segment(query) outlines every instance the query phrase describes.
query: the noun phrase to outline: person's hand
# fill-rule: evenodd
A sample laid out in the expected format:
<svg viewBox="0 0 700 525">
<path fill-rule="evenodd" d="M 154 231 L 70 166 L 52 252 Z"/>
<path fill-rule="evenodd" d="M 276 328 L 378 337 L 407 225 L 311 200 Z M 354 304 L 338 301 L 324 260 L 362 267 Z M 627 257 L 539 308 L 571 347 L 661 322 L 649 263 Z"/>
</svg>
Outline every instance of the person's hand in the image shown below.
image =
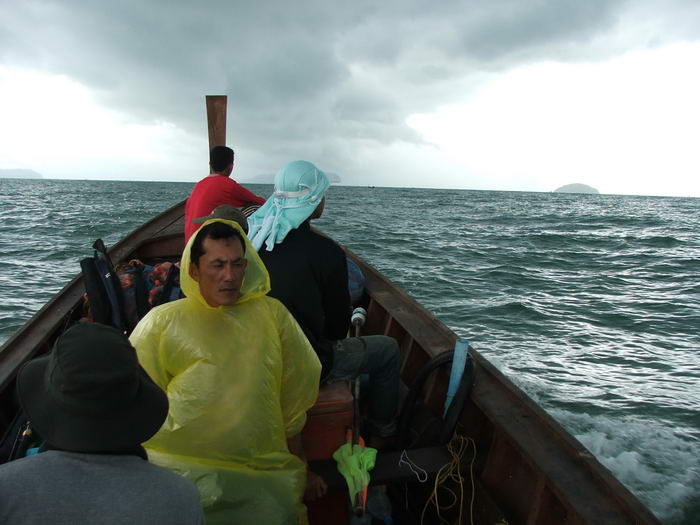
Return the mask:
<svg viewBox="0 0 700 525">
<path fill-rule="evenodd" d="M 309 501 L 314 501 L 324 496 L 327 492 L 327 486 L 322 477 L 308 469 L 307 472 L 307 482 L 304 496 L 304 500 Z"/>
</svg>

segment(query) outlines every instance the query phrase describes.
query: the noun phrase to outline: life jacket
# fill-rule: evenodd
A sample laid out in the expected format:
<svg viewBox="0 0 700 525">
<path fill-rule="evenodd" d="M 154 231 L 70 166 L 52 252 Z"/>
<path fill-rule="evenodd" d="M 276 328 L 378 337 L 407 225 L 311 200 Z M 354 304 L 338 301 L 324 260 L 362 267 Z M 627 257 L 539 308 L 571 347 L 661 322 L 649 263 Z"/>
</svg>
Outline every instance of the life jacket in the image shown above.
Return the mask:
<svg viewBox="0 0 700 525">
<path fill-rule="evenodd" d="M 129 334 L 144 315 L 153 307 L 183 297 L 179 282 L 179 264 L 166 261 L 152 266 L 135 259 L 114 268 L 102 239 L 97 239 L 93 245 L 95 255 L 80 261 L 86 291 L 83 310 L 85 316 L 92 321 L 113 326 Z"/>
</svg>

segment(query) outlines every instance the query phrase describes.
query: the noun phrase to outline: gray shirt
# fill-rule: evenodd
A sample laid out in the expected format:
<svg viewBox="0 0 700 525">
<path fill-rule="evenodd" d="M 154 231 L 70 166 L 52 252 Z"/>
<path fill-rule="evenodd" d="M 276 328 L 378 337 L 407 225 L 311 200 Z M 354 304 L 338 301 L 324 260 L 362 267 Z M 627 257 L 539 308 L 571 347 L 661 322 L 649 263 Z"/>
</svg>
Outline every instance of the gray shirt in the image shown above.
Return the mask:
<svg viewBox="0 0 700 525">
<path fill-rule="evenodd" d="M 0 523 L 18 525 L 72 525 L 81 524 L 110 525 L 114 524 L 143 525 L 199 525 L 204 522 L 198 490 L 191 482 L 176 474 L 133 455 L 110 455 L 88 454 L 50 450 L 45 452 L 0 465 Z"/>
</svg>

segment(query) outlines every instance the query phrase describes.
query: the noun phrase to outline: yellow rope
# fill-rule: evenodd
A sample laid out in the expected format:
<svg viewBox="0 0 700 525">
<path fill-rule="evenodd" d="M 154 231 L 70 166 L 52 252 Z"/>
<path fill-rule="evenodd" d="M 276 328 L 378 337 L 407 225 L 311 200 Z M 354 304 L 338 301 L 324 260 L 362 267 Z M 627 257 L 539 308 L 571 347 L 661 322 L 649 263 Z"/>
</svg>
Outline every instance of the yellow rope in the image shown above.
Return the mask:
<svg viewBox="0 0 700 525">
<path fill-rule="evenodd" d="M 476 445 L 473 439 L 455 433 L 446 448 L 452 459 L 440 469 L 435 478 L 433 490 L 424 507 L 421 516 L 421 525 L 423 525 L 426 511 L 431 504 L 435 506 L 438 517 L 442 523 L 450 524 L 441 516 L 440 512 L 448 510 L 459 504 L 459 524 L 462 524 L 462 518 L 464 494 L 464 481 L 460 468 L 465 454 L 471 444 L 474 450 L 469 466 L 471 486 L 470 509 L 470 524 L 474 524 L 473 512 L 475 493 L 473 466 L 476 456 Z M 452 500 L 448 505 L 440 504 L 439 497 L 439 491 L 443 491 L 452 496 Z M 451 489 L 442 485 L 449 480 L 453 481 L 459 485 L 459 496 Z"/>
</svg>

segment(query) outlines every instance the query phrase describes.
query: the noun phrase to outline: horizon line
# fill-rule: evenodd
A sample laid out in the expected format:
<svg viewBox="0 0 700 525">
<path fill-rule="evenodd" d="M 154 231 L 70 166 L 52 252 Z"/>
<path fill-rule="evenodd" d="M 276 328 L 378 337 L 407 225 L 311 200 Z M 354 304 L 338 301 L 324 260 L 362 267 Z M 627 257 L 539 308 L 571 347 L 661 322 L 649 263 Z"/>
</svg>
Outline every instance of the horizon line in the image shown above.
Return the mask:
<svg viewBox="0 0 700 525">
<path fill-rule="evenodd" d="M 670 198 L 686 198 L 699 199 L 700 196 L 684 195 L 663 195 L 641 194 L 608 193 L 566 192 L 534 190 L 513 190 L 491 189 L 458 188 L 436 187 L 410 186 L 389 186 L 357 184 L 331 183 L 331 186 L 382 189 L 408 189 L 431 190 L 487 192 L 504 192 L 558 194 L 601 196 L 620 196 L 643 197 Z M 161 183 L 191 184 L 195 184 L 199 181 L 148 180 L 142 179 L 137 180 L 85 178 L 71 178 L 49 177 L 44 176 L 40 178 L 8 177 L 3 177 L 0 174 L 0 180 L 33 181 L 44 181 L 48 180 L 57 181 L 77 181 L 116 182 Z M 239 184 L 244 184 L 266 186 L 273 186 L 272 182 L 267 183 L 236 180 Z"/>
</svg>

